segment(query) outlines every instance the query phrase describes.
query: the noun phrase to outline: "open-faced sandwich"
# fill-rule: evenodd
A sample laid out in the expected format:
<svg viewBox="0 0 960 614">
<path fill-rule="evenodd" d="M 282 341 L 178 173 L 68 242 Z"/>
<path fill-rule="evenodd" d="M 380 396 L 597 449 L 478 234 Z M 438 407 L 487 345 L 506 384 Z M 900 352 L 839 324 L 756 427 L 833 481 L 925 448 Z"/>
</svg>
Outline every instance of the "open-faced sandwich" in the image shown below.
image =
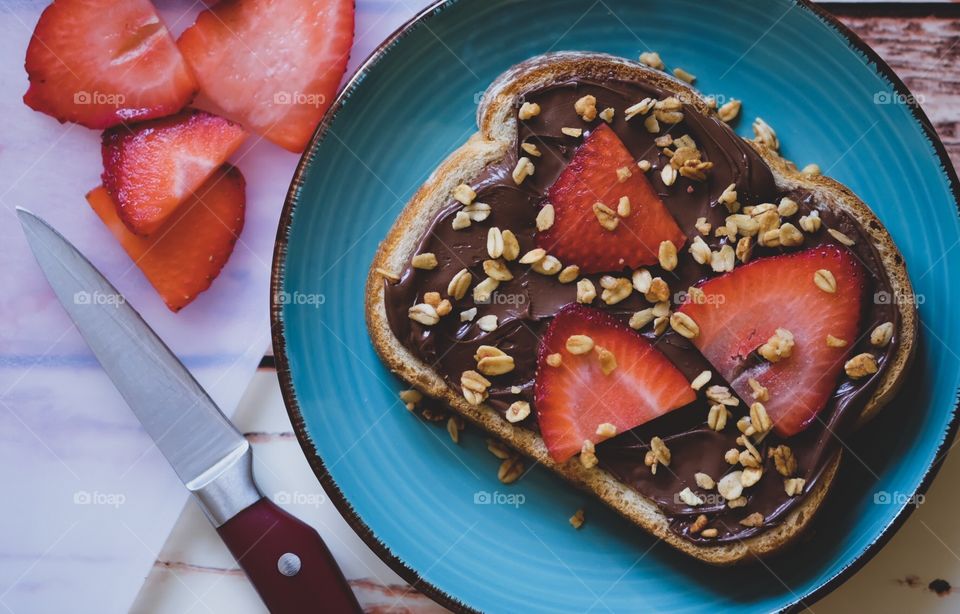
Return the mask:
<svg viewBox="0 0 960 614">
<path fill-rule="evenodd" d="M 888 402 L 902 381 L 916 342 L 916 314 L 905 266 L 888 233 L 870 209 L 847 188 L 813 169 L 801 171 L 779 155 L 775 132 L 761 120 L 754 124 L 755 141 L 742 140 L 728 125 L 740 108 L 735 100 L 719 106 L 656 67 L 600 54 L 567 52 L 536 57 L 508 70 L 489 87 L 477 111 L 479 131 L 444 161 L 407 205 L 376 255 L 367 285 L 367 320 L 373 344 L 389 367 L 418 391 L 438 400 L 522 453 L 597 496 L 627 518 L 681 550 L 709 563 L 727 564 L 780 550 L 808 525 L 831 487 L 844 451 L 843 439 Z"/>
</svg>

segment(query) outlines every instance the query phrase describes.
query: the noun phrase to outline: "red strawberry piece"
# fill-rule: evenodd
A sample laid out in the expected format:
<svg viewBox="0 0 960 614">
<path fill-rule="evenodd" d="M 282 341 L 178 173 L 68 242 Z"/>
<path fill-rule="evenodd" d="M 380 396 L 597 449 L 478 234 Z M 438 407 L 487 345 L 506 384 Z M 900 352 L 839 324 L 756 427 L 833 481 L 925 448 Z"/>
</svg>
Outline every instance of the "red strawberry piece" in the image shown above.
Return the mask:
<svg viewBox="0 0 960 614">
<path fill-rule="evenodd" d="M 174 215 L 162 232 L 150 237 L 141 237 L 130 232 L 117 215 L 117 209 L 107 190 L 101 185 L 86 195 L 90 205 L 148 279 L 171 310 L 176 313 L 209 287 L 227 261 L 244 224 L 245 200 L 245 181 L 239 170 L 229 165 L 223 165 L 209 179 Z"/>
<path fill-rule="evenodd" d="M 701 332 L 692 341 L 743 400 L 753 403 L 749 379 L 753 378 L 768 389 L 769 400 L 763 403 L 779 434 L 791 436 L 805 429 L 832 396 L 849 350 L 856 343 L 864 288 L 864 272 L 857 258 L 843 246 L 827 245 L 792 254 L 759 259 L 701 284 L 705 297 L 696 304 L 689 302 L 678 309 L 695 320 Z M 793 335 L 795 344 L 789 357 L 772 363 L 758 356 L 757 351 L 779 328 L 786 329 Z M 830 271 L 836 280 L 836 293 L 826 293 L 814 283 L 814 273 L 821 269 Z M 847 341 L 847 347 L 829 347 L 826 340 L 828 335 Z"/>
<path fill-rule="evenodd" d="M 149 235 L 158 229 L 178 207 L 213 174 L 239 146 L 248 135 L 241 126 L 223 118 L 202 111 L 188 110 L 177 115 L 128 126 L 117 127 L 104 133 L 102 148 L 104 171 L 102 176 L 103 184 L 117 204 L 120 217 L 132 232 L 142 235 Z"/>
<path fill-rule="evenodd" d="M 551 228 L 537 235 L 537 245 L 567 264 L 576 264 L 585 273 L 620 270 L 658 262 L 658 251 L 661 241 L 670 240 L 680 249 L 685 240 L 684 235 L 623 143 L 606 124 L 600 123 L 586 138 L 548 192 L 548 201 L 554 205 L 555 220 Z M 629 198 L 630 214 L 618 220 L 615 230 L 606 230 L 600 223 L 594 211 L 594 204 L 599 202 L 615 212 L 622 196 Z M 623 182 L 618 177 L 618 169 L 625 169 L 631 174 Z"/>
<path fill-rule="evenodd" d="M 321 118 L 333 99 L 346 68 L 353 39 L 354 3 L 349 0 L 233 0 L 221 2 L 200 14 L 195 24 L 181 35 L 177 43 L 200 82 L 202 91 L 222 113 L 290 151 L 299 152 L 304 149 Z"/>
<path fill-rule="evenodd" d="M 196 91 L 197 84 L 172 38 L 149 0 L 56 0 L 43 11 L 27 49 L 25 67 L 31 83 L 23 101 L 30 107 L 63 121 L 72 121 L 91 128 L 102 129 L 125 122 L 143 120 L 175 113 L 188 103 Z"/>
<path fill-rule="evenodd" d="M 573 303 L 564 308 L 553 318 L 539 345 L 535 392 L 535 401 L 541 433 L 554 461 L 562 462 L 579 452 L 585 439 L 597 443 L 602 439 L 596 433 L 599 424 L 610 423 L 621 433 L 694 401 L 696 396 L 683 374 L 644 338 L 606 312 Z M 586 335 L 593 340 L 594 348 L 584 354 L 573 354 L 566 348 L 567 340 L 574 335 Z M 612 353 L 617 367 L 606 375 L 601 365 L 600 352 L 597 348 L 602 348 Z M 558 366 L 549 366 L 547 356 L 559 353 L 563 362 Z"/>
</svg>

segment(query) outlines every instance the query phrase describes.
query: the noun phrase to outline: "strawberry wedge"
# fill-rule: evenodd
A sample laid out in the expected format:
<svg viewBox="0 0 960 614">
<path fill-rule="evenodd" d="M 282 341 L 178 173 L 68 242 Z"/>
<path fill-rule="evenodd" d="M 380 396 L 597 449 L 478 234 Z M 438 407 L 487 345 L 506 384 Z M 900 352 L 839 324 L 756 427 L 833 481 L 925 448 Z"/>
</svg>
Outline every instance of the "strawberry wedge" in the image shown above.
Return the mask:
<svg viewBox="0 0 960 614">
<path fill-rule="evenodd" d="M 749 380 L 753 378 L 768 390 L 769 398 L 764 404 L 779 435 L 791 436 L 805 429 L 823 408 L 835 389 L 847 355 L 857 338 L 865 282 L 862 265 L 850 251 L 842 246 L 829 245 L 791 254 L 760 259 L 703 283 L 704 301 L 684 304 L 679 310 L 692 318 L 701 331 L 692 341 L 742 399 L 752 402 Z M 778 329 L 789 331 L 794 341 L 788 355 L 771 362 L 758 354 L 758 349 L 777 334 Z M 823 290 L 813 281 L 817 271 L 828 271 L 836 281 L 836 291 L 832 293 Z M 827 342 L 828 335 L 847 343 L 841 348 Z"/>
<path fill-rule="evenodd" d="M 537 234 L 537 245 L 567 264 L 578 264 L 581 271 L 588 273 L 618 270 L 657 263 L 660 242 L 670 239 L 678 249 L 685 242 L 685 236 L 618 136 L 604 122 L 595 127 L 576 151 L 571 161 L 548 191 L 548 201 L 554 205 L 555 221 L 548 230 Z M 609 228 L 602 225 L 597 212 L 599 204 L 606 208 L 611 220 Z M 629 199 L 629 213 L 622 216 L 616 213 L 622 197 Z"/>
<path fill-rule="evenodd" d="M 245 200 L 245 181 L 239 170 L 229 165 L 224 165 L 179 209 L 163 232 L 148 238 L 138 236 L 130 232 L 117 215 L 116 207 L 107 190 L 101 186 L 86 195 L 90 205 L 151 283 L 171 311 L 177 312 L 191 302 L 211 285 L 229 258 L 244 224 Z"/>
<path fill-rule="evenodd" d="M 553 318 L 539 346 L 535 391 L 535 401 L 540 429 L 551 456 L 557 462 L 565 461 L 580 451 L 585 439 L 597 444 L 601 439 L 596 432 L 599 425 L 610 422 L 621 433 L 694 401 L 696 396 L 683 374 L 645 339 L 627 326 L 603 311 L 574 304 L 564 308 Z M 567 348 L 571 336 L 586 336 L 592 341 L 593 347 L 584 353 L 573 353 Z M 561 364 L 552 367 L 547 358 L 559 353 Z"/>
<path fill-rule="evenodd" d="M 129 126 L 118 127 L 104 132 L 102 140 L 103 184 L 117 204 L 119 216 L 131 231 L 139 235 L 148 235 L 158 230 L 178 207 L 214 173 L 240 145 L 248 135 L 239 124 L 202 111 L 188 110 L 177 115 Z"/>
<path fill-rule="evenodd" d="M 197 85 L 175 43 L 149 0 L 55 0 L 41 15 L 27 49 L 25 67 L 31 83 L 23 101 L 30 107 L 60 120 L 75 122 L 90 128 L 102 129 L 125 122 L 138 121 L 175 113 L 186 105 L 197 91 Z"/>
<path fill-rule="evenodd" d="M 353 39 L 354 7 L 352 0 L 231 0 L 220 2 L 202 12 L 195 23 L 181 35 L 177 43 L 200 83 L 202 91 L 219 112 L 290 151 L 299 152 L 304 149 L 322 116 L 332 102 L 346 67 Z"/>
</svg>

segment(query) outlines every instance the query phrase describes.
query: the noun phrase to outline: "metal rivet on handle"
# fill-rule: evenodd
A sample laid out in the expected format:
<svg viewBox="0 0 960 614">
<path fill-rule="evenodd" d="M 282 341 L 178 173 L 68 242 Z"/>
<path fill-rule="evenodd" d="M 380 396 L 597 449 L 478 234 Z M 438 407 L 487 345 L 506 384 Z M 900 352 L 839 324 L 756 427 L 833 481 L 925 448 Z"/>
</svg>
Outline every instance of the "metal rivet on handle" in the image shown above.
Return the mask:
<svg viewBox="0 0 960 614">
<path fill-rule="evenodd" d="M 294 553 L 286 552 L 278 558 L 277 565 L 278 570 L 283 576 L 291 577 L 297 575 L 301 568 L 301 559 Z"/>
</svg>

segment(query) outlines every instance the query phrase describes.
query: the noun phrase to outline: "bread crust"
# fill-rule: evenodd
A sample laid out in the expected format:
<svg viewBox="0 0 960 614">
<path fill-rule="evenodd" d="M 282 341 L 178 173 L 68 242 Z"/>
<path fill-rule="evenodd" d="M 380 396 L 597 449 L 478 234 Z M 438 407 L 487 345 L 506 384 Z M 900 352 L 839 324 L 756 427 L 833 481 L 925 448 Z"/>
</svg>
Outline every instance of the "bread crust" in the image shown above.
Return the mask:
<svg viewBox="0 0 960 614">
<path fill-rule="evenodd" d="M 488 405 L 473 406 L 445 383 L 441 376 L 401 344 L 389 326 L 384 301 L 383 270 L 401 272 L 438 212 L 447 204 L 452 189 L 461 182 L 471 183 L 488 165 L 503 159 L 515 142 L 518 127 L 513 105 L 519 95 L 525 91 L 569 78 L 617 78 L 648 82 L 679 96 L 703 114 L 714 113 L 703 98 L 687 84 L 641 64 L 605 54 L 574 52 L 560 52 L 534 57 L 506 71 L 490 85 L 477 110 L 478 132 L 443 161 L 408 203 L 376 253 L 366 284 L 366 321 L 374 347 L 387 366 L 410 385 L 442 401 L 470 421 L 578 487 L 591 492 L 623 516 L 679 550 L 710 564 L 729 565 L 775 553 L 796 540 L 818 511 L 836 475 L 841 459 L 840 450 L 828 461 L 822 475 L 804 501 L 776 526 L 759 534 L 733 542 L 710 545 L 695 544 L 670 531 L 667 518 L 655 504 L 603 469 L 586 469 L 574 458 L 562 463 L 553 462 L 540 435 L 510 423 Z M 889 234 L 870 209 L 847 188 L 829 177 L 803 175 L 774 151 L 751 142 L 770 167 L 779 188 L 803 188 L 814 192 L 819 200 L 832 203 L 856 217 L 874 243 L 897 296 L 913 296 L 903 259 Z M 897 303 L 900 314 L 899 346 L 878 386 L 861 413 L 860 424 L 872 417 L 899 389 L 912 357 L 915 344 L 917 322 L 914 304 L 902 301 Z"/>
</svg>

